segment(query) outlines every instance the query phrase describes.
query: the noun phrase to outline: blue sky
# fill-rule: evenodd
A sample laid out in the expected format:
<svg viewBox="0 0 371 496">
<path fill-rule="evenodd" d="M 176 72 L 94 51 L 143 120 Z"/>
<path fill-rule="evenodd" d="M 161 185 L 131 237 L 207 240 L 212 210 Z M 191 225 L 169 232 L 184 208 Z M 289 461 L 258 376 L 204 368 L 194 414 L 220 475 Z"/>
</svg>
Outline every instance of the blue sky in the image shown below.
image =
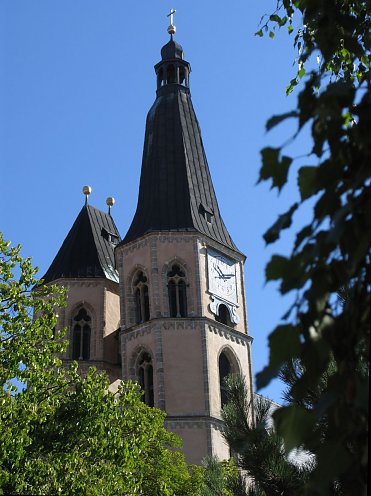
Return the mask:
<svg viewBox="0 0 371 496">
<path fill-rule="evenodd" d="M 284 88 L 295 74 L 293 40 L 284 30 L 273 40 L 254 36 L 262 16 L 274 12 L 276 0 L 216 2 L 175 1 L 81 0 L 1 0 L 0 9 L 0 193 L 1 229 L 7 239 L 23 245 L 23 254 L 32 256 L 42 275 L 53 259 L 83 204 L 82 185 L 89 184 L 94 188 L 89 203 L 104 210 L 106 196 L 114 196 L 116 200 L 112 213 L 122 235 L 126 233 L 136 208 L 146 115 L 155 98 L 156 81 L 153 67 L 160 59 L 160 49 L 168 41 L 166 12 L 175 7 L 176 40 L 182 44 L 186 60 L 191 63 L 191 91 L 222 216 L 236 244 L 247 257 L 245 272 L 248 309 L 249 333 L 254 337 L 253 366 L 256 373 L 268 359 L 267 337 L 287 308 L 290 299 L 280 297 L 274 284 L 264 285 L 264 268 L 272 253 L 288 253 L 293 238 L 291 233 L 273 247 L 266 248 L 261 235 L 297 196 L 295 173 L 291 177 L 291 184 L 279 197 L 267 184 L 256 185 L 260 164 L 260 148 L 283 144 L 294 130 L 287 124 L 269 133 L 265 133 L 265 122 L 270 116 L 290 110 L 296 106 L 296 94 L 286 97 Z M 303 154 L 307 144 L 305 137 L 286 151 L 298 156 Z M 280 384 L 274 384 L 261 392 L 278 401 L 280 397 Z M 308 208 L 296 221 L 299 225 L 309 213 Z"/>
</svg>

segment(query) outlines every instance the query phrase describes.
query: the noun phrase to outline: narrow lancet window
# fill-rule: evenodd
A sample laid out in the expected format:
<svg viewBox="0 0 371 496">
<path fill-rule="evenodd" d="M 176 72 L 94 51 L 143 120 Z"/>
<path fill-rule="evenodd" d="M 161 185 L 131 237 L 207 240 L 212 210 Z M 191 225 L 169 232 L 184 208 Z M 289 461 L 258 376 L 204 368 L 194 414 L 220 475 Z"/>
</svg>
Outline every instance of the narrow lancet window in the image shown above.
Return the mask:
<svg viewBox="0 0 371 496">
<path fill-rule="evenodd" d="M 135 308 L 136 324 L 141 323 L 149 320 L 150 316 L 149 307 L 149 293 L 148 289 L 147 278 L 141 270 L 136 276 L 134 282 L 134 290 Z"/>
<path fill-rule="evenodd" d="M 72 359 L 77 360 L 90 360 L 90 351 L 91 329 L 91 318 L 87 312 L 85 308 L 81 308 L 77 314 L 73 319 L 73 331 L 72 354 Z"/>
<path fill-rule="evenodd" d="M 219 357 L 219 375 L 220 389 L 221 407 L 225 406 L 227 403 L 228 398 L 227 397 L 225 382 L 226 377 L 232 372 L 232 369 L 231 364 L 228 358 L 224 352 L 222 352 Z"/>
<path fill-rule="evenodd" d="M 153 374 L 153 369 L 152 358 L 148 352 L 142 352 L 139 356 L 137 363 L 137 374 L 138 382 L 143 392 L 142 401 L 149 406 L 154 407 L 154 397 Z"/>
<path fill-rule="evenodd" d="M 168 272 L 167 274 L 168 280 L 168 291 L 169 303 L 170 317 L 178 318 L 187 316 L 187 301 L 186 288 L 185 273 L 182 269 L 178 264 L 174 264 Z"/>
</svg>

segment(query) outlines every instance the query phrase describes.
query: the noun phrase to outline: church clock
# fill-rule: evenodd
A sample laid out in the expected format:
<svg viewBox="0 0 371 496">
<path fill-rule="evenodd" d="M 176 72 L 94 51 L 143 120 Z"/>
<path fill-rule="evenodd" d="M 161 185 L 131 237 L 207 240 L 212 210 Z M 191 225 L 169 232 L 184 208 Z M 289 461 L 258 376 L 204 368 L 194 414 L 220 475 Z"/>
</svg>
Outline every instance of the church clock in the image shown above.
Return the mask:
<svg viewBox="0 0 371 496">
<path fill-rule="evenodd" d="M 211 294 L 212 303 L 210 305 L 211 310 L 216 316 L 220 313 L 218 311 L 220 304 L 225 305 L 229 310 L 232 323 L 238 323 L 239 319 L 236 313 L 237 303 L 236 263 L 231 259 L 220 253 L 214 250 L 209 248 L 207 256 L 208 258 L 208 273 L 209 291 Z"/>
<path fill-rule="evenodd" d="M 209 291 L 218 296 L 232 302 L 237 303 L 236 270 L 234 261 L 217 252 L 212 250 L 208 250 L 208 262 L 209 284 Z"/>
</svg>

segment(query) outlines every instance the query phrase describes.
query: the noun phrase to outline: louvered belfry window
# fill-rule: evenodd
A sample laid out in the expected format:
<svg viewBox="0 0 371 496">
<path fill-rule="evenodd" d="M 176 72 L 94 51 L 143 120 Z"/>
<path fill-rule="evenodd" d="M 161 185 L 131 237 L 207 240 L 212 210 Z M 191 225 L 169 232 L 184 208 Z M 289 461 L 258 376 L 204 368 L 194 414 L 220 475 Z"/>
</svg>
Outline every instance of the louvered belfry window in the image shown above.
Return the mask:
<svg viewBox="0 0 371 496">
<path fill-rule="evenodd" d="M 149 406 L 154 407 L 154 396 L 153 373 L 153 369 L 152 358 L 148 352 L 143 351 L 139 356 L 137 363 L 137 375 L 139 384 L 143 392 L 142 401 Z"/>
<path fill-rule="evenodd" d="M 178 264 L 174 264 L 168 272 L 167 274 L 168 280 L 168 293 L 169 301 L 170 317 L 178 318 L 187 316 L 187 302 L 185 272 Z"/>
<path fill-rule="evenodd" d="M 147 278 L 141 270 L 136 276 L 134 283 L 135 310 L 136 324 L 141 323 L 149 320 L 150 316 L 149 307 L 149 293 L 148 289 Z"/>
<path fill-rule="evenodd" d="M 91 318 L 85 308 L 81 308 L 73 319 L 73 334 L 72 359 L 77 360 L 89 360 L 90 358 L 91 325 Z"/>
</svg>

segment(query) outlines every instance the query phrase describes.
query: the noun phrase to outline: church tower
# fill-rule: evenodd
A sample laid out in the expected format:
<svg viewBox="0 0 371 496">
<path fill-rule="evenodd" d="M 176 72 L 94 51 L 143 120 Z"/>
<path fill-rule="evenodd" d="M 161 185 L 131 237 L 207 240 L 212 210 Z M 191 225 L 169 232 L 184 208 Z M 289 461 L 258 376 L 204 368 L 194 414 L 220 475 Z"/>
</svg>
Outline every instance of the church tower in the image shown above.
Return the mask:
<svg viewBox="0 0 371 496">
<path fill-rule="evenodd" d="M 172 39 L 161 49 L 161 60 L 155 67 L 157 82 L 156 99 L 147 117 L 138 203 L 135 215 L 127 234 L 115 249 L 116 267 L 119 273 L 121 318 L 120 333 L 120 348 L 123 380 L 138 380 L 144 392 L 143 400 L 149 405 L 163 409 L 167 413 L 166 423 L 168 428 L 182 437 L 184 450 L 188 463 L 199 463 L 206 455 L 215 455 L 222 459 L 229 457 L 229 450 L 221 435 L 220 408 L 226 400 L 223 385 L 223 378 L 230 373 L 242 373 L 252 396 L 250 337 L 247 328 L 243 265 L 245 258 L 235 245 L 222 219 L 214 190 L 198 123 L 190 95 L 190 64 L 184 60 L 182 47 L 173 39 L 175 28 L 171 22 L 169 29 Z"/>
<path fill-rule="evenodd" d="M 113 198 L 107 198 L 108 214 L 88 204 L 88 198 L 92 189 L 87 185 L 83 189 L 86 198 L 85 203 L 51 265 L 43 278 L 44 283 L 55 283 L 67 288 L 67 308 L 60 309 L 56 332 L 63 328 L 67 328 L 68 348 L 61 358 L 67 364 L 73 360 L 78 360 L 80 372 L 85 373 L 89 367 L 93 366 L 100 370 L 106 371 L 109 377 L 112 389 L 116 389 L 117 383 L 121 377 L 120 357 L 118 353 L 118 330 L 120 318 L 118 273 L 114 266 L 114 249 L 121 239 L 110 212 L 114 202 Z"/>
<path fill-rule="evenodd" d="M 140 184 L 137 209 L 130 227 L 122 241 L 110 211 L 115 200 L 108 198 L 109 212 L 105 213 L 87 203 L 91 188 L 84 186 L 85 203 L 44 278 L 45 283 L 57 283 L 68 288 L 67 308 L 60 310 L 57 329 L 67 327 L 69 346 L 62 358 L 66 363 L 77 359 L 83 374 L 91 365 L 108 372 L 112 390 L 120 379 L 138 381 L 143 391 L 143 402 L 166 411 L 166 426 L 183 438 L 183 450 L 189 463 L 199 464 L 206 455 L 214 455 L 221 459 L 228 458 L 230 454 L 221 434 L 221 408 L 226 400 L 223 380 L 230 373 L 239 373 L 245 376 L 249 393 L 252 398 L 251 343 L 247 326 L 243 267 L 245 258 L 235 245 L 221 217 L 190 92 L 190 64 L 184 59 L 182 47 L 173 39 L 175 29 L 172 20 L 168 30 L 172 39 L 161 49 L 161 60 L 155 67 L 157 86 L 155 101 L 147 116 Z"/>
</svg>

